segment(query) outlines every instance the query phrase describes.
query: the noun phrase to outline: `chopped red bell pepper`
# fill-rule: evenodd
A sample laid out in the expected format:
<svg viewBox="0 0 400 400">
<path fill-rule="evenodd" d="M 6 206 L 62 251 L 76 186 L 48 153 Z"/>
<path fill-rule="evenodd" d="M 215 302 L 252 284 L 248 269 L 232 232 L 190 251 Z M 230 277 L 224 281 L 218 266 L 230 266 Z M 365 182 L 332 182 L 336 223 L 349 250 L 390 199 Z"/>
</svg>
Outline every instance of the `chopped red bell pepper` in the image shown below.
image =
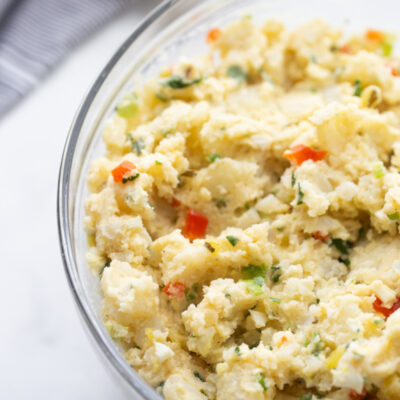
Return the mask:
<svg viewBox="0 0 400 400">
<path fill-rule="evenodd" d="M 179 207 L 181 204 L 181 202 L 177 199 L 174 197 L 172 199 L 172 206 L 175 207 Z"/>
<path fill-rule="evenodd" d="M 217 41 L 221 34 L 221 30 L 218 28 L 212 28 L 207 34 L 206 38 L 206 42 L 210 44 L 216 41 Z"/>
<path fill-rule="evenodd" d="M 115 182 L 121 182 L 125 178 L 127 173 L 134 169 L 135 169 L 135 165 L 132 163 L 128 161 L 123 161 L 123 162 L 111 171 Z"/>
<path fill-rule="evenodd" d="M 182 300 L 184 292 L 186 287 L 183 283 L 177 282 L 170 282 L 163 288 L 163 292 L 169 296 L 178 300 Z"/>
<path fill-rule="evenodd" d="M 312 234 L 312 235 L 314 239 L 319 240 L 323 242 L 327 241 L 330 237 L 330 235 L 328 234 L 324 235 L 321 231 L 317 231 Z"/>
<path fill-rule="evenodd" d="M 392 75 L 393 76 L 397 76 L 398 74 L 398 69 L 394 66 L 388 63 L 384 65 L 386 65 L 386 67 L 388 67 Z"/>
<path fill-rule="evenodd" d="M 384 33 L 380 31 L 371 29 L 370 29 L 366 31 L 365 35 L 367 39 L 371 41 L 382 42 L 384 39 Z"/>
<path fill-rule="evenodd" d="M 359 393 L 352 389 L 349 392 L 349 394 L 350 398 L 355 399 L 364 399 L 366 397 L 367 393 L 366 389 L 364 387 L 361 393 Z"/>
<path fill-rule="evenodd" d="M 185 224 L 183 230 L 183 235 L 191 241 L 195 239 L 202 238 L 205 236 L 208 224 L 208 218 L 196 212 L 192 209 L 189 209 L 186 217 Z"/>
<path fill-rule="evenodd" d="M 373 304 L 373 308 L 378 312 L 382 314 L 387 318 L 398 309 L 400 308 L 400 298 L 397 298 L 391 307 L 389 308 L 383 306 L 383 303 L 379 297 L 376 297 L 376 298 Z"/>
<path fill-rule="evenodd" d="M 304 162 L 308 160 L 317 161 L 323 160 L 328 151 L 322 150 L 316 150 L 304 145 L 300 144 L 295 146 L 288 150 L 283 153 L 283 156 L 290 160 L 295 167 L 300 166 Z"/>
</svg>

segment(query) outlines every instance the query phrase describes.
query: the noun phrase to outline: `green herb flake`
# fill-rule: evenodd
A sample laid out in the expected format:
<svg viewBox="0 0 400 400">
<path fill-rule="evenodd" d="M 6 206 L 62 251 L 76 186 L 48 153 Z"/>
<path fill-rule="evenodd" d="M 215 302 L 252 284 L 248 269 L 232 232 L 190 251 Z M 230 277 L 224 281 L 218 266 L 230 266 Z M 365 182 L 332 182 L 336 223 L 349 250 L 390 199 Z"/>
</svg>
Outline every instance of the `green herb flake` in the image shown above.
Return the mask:
<svg viewBox="0 0 400 400">
<path fill-rule="evenodd" d="M 303 193 L 300 183 L 298 183 L 298 195 L 296 204 L 299 205 L 303 204 L 304 191 Z"/>
<path fill-rule="evenodd" d="M 349 269 L 350 265 L 350 260 L 347 258 L 343 258 L 341 257 L 337 260 L 342 263 Z"/>
<path fill-rule="evenodd" d="M 194 376 L 200 380 L 200 381 L 205 382 L 205 380 L 202 376 L 198 371 L 194 371 L 193 374 Z"/>
<path fill-rule="evenodd" d="M 163 388 L 165 384 L 165 381 L 162 381 L 155 389 L 158 394 L 163 395 Z"/>
<path fill-rule="evenodd" d="M 320 304 L 320 299 L 318 298 L 316 298 L 316 304 Z"/>
<path fill-rule="evenodd" d="M 293 169 L 291 176 L 291 187 L 294 187 L 296 182 L 295 173 L 295 172 Z"/>
<path fill-rule="evenodd" d="M 102 277 L 104 270 L 110 266 L 111 262 L 111 261 L 109 258 L 99 272 L 99 276 Z"/>
<path fill-rule="evenodd" d="M 160 93 L 156 93 L 155 96 L 157 99 L 163 102 L 167 102 L 168 100 L 169 99 Z"/>
<path fill-rule="evenodd" d="M 184 293 L 186 301 L 190 303 L 191 302 L 196 299 L 196 294 L 193 293 L 190 289 L 186 288 L 185 287 Z"/>
<path fill-rule="evenodd" d="M 311 394 L 303 394 L 300 399 L 301 400 L 312 400 L 313 395 Z"/>
<path fill-rule="evenodd" d="M 214 200 L 216 205 L 218 208 L 222 208 L 227 206 L 226 200 L 224 199 L 218 199 Z"/>
<path fill-rule="evenodd" d="M 339 238 L 333 238 L 332 241 L 332 245 L 340 252 L 345 255 L 348 255 L 349 253 L 349 243 Z"/>
<path fill-rule="evenodd" d="M 239 241 L 240 240 L 236 237 L 231 235 L 227 235 L 229 236 L 226 236 L 226 238 L 233 247 L 237 246 L 236 245 Z"/>
<path fill-rule="evenodd" d="M 251 294 L 256 296 L 261 295 L 264 293 L 263 285 L 264 283 L 264 279 L 259 276 L 252 279 L 244 280 L 245 283 L 248 290 Z"/>
<path fill-rule="evenodd" d="M 354 96 L 360 97 L 362 93 L 362 85 L 360 80 L 356 80 L 354 83 Z"/>
<path fill-rule="evenodd" d="M 215 153 L 210 155 L 206 159 L 212 163 L 216 161 L 216 160 L 221 158 L 221 156 L 219 153 Z"/>
<path fill-rule="evenodd" d="M 377 319 L 373 321 L 375 325 L 380 326 L 384 324 L 386 322 L 382 319 Z"/>
<path fill-rule="evenodd" d="M 208 394 L 207 393 L 204 389 L 200 389 L 200 393 L 207 397 L 208 399 Z"/>
<path fill-rule="evenodd" d="M 137 96 L 135 92 L 125 95 L 116 107 L 116 110 L 117 114 L 123 118 L 128 119 L 134 117 L 137 113 L 139 109 Z"/>
<path fill-rule="evenodd" d="M 282 274 L 281 271 L 281 267 L 279 266 L 272 266 L 271 269 L 272 273 L 271 276 L 271 280 L 275 283 L 277 283 L 279 280 Z"/>
<path fill-rule="evenodd" d="M 241 355 L 240 349 L 237 345 L 234 350 L 236 354 L 236 355 L 240 357 Z"/>
<path fill-rule="evenodd" d="M 129 177 L 125 178 L 122 179 L 122 183 L 125 184 L 128 182 L 133 181 L 139 177 L 140 175 L 140 173 L 136 173 L 136 174 Z"/>
<path fill-rule="evenodd" d="M 313 63 L 317 64 L 317 59 L 315 55 L 313 55 L 310 57 L 310 61 Z"/>
<path fill-rule="evenodd" d="M 185 80 L 181 77 L 177 75 L 173 75 L 161 82 L 162 87 L 163 86 L 167 86 L 173 89 L 183 89 L 190 86 L 200 83 L 203 79 L 204 78 L 200 78 L 193 80 Z"/>
<path fill-rule="evenodd" d="M 245 210 L 249 210 L 250 209 L 250 205 L 247 203 L 245 203 L 244 206 Z"/>
<path fill-rule="evenodd" d="M 355 352 L 353 352 L 354 357 L 360 360 L 364 358 L 365 356 L 362 354 Z"/>
<path fill-rule="evenodd" d="M 163 163 L 161 161 L 157 160 L 155 161 L 155 165 L 163 165 Z"/>
<path fill-rule="evenodd" d="M 265 375 L 261 373 L 257 375 L 257 381 L 263 389 L 264 392 L 268 390 L 268 388 L 265 381 Z"/>
<path fill-rule="evenodd" d="M 264 264 L 259 265 L 249 264 L 248 266 L 242 267 L 241 272 L 244 278 L 247 279 L 252 279 L 258 277 L 266 278 L 267 268 Z"/>
<path fill-rule="evenodd" d="M 312 341 L 314 345 L 314 347 L 312 351 L 312 354 L 317 357 L 319 355 L 323 348 L 323 341 L 322 341 L 319 333 L 317 332 L 316 331 L 313 335 Z"/>
<path fill-rule="evenodd" d="M 227 75 L 232 78 L 236 79 L 239 83 L 246 81 L 249 77 L 249 75 L 238 65 L 232 65 L 228 67 L 227 71 Z"/>
<path fill-rule="evenodd" d="M 358 238 L 359 240 L 364 239 L 366 235 L 366 231 L 364 227 L 361 227 L 358 232 Z"/>
<path fill-rule="evenodd" d="M 145 143 L 143 139 L 141 138 L 134 139 L 131 134 L 128 134 L 128 139 L 130 140 L 131 144 L 131 150 L 135 150 L 138 157 L 139 156 L 142 154 L 142 151 L 145 147 Z"/>
<path fill-rule="evenodd" d="M 379 179 L 384 177 L 385 173 L 385 169 L 383 163 L 380 161 L 373 163 L 372 168 L 372 172 L 375 177 L 375 178 Z"/>
<path fill-rule="evenodd" d="M 389 41 L 385 40 L 386 41 L 383 41 L 381 45 L 382 51 L 383 56 L 386 57 L 390 57 L 392 53 L 393 49 L 393 43 Z"/>
<path fill-rule="evenodd" d="M 230 293 L 225 293 L 225 297 L 227 298 L 231 298 L 231 297 Z"/>
<path fill-rule="evenodd" d="M 269 299 L 274 303 L 279 304 L 281 303 L 281 299 L 279 298 L 270 297 Z"/>
<path fill-rule="evenodd" d="M 394 221 L 399 219 L 399 212 L 395 212 L 391 214 L 387 214 L 387 216 L 390 220 Z"/>
<path fill-rule="evenodd" d="M 278 232 L 283 232 L 285 229 L 285 227 L 278 227 L 276 228 Z"/>
</svg>

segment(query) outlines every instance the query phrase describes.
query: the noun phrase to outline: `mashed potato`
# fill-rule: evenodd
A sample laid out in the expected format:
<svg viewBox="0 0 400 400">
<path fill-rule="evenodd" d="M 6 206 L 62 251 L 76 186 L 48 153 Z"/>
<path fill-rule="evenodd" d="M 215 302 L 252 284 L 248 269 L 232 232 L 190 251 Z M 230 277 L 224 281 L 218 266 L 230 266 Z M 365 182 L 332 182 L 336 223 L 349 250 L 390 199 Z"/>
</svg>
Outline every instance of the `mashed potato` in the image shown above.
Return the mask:
<svg viewBox="0 0 400 400">
<path fill-rule="evenodd" d="M 167 400 L 356 399 L 400 399 L 400 206 L 400 93 L 399 60 L 391 56 L 393 38 L 388 34 L 372 30 L 351 39 L 319 20 L 289 32 L 276 20 L 257 27 L 249 17 L 221 29 L 214 29 L 209 32 L 210 54 L 175 64 L 122 100 L 103 132 L 108 154 L 92 163 L 88 178 L 90 192 L 86 205 L 86 225 L 89 239 L 88 262 L 101 278 L 104 323 L 113 338 L 121 344 L 128 362 Z"/>
</svg>

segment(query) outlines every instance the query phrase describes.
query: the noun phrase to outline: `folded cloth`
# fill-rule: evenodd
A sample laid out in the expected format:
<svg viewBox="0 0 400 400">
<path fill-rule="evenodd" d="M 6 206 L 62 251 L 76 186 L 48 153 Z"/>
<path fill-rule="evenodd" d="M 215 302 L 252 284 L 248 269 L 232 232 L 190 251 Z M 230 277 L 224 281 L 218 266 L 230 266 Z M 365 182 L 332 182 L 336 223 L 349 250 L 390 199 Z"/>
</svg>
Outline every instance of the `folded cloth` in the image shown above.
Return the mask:
<svg viewBox="0 0 400 400">
<path fill-rule="evenodd" d="M 127 8 L 132 0 L 0 0 L 0 117 L 25 94 L 36 85 L 41 78 L 71 49 L 96 29 L 100 27 L 110 19 Z"/>
</svg>

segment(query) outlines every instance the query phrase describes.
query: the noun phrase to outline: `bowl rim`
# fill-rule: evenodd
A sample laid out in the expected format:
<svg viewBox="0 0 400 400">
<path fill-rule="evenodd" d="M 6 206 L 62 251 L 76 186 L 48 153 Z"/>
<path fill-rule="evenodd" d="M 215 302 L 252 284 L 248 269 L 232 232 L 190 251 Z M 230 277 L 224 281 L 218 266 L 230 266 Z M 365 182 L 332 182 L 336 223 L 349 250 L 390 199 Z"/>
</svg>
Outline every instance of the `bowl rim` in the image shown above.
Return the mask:
<svg viewBox="0 0 400 400">
<path fill-rule="evenodd" d="M 145 399 L 160 399 L 159 395 L 131 368 L 122 356 L 105 336 L 89 305 L 81 298 L 85 290 L 79 278 L 77 266 L 74 258 L 71 239 L 70 210 L 69 194 L 71 170 L 74 158 L 75 151 L 85 119 L 95 97 L 112 70 L 117 63 L 137 38 L 156 20 L 181 0 L 164 0 L 144 17 L 142 21 L 130 35 L 119 47 L 100 72 L 81 102 L 71 124 L 64 147 L 58 176 L 57 197 L 57 222 L 59 242 L 65 274 L 79 313 L 96 344 L 97 349 L 102 353 L 117 373 L 123 378 L 126 383 Z"/>
</svg>

